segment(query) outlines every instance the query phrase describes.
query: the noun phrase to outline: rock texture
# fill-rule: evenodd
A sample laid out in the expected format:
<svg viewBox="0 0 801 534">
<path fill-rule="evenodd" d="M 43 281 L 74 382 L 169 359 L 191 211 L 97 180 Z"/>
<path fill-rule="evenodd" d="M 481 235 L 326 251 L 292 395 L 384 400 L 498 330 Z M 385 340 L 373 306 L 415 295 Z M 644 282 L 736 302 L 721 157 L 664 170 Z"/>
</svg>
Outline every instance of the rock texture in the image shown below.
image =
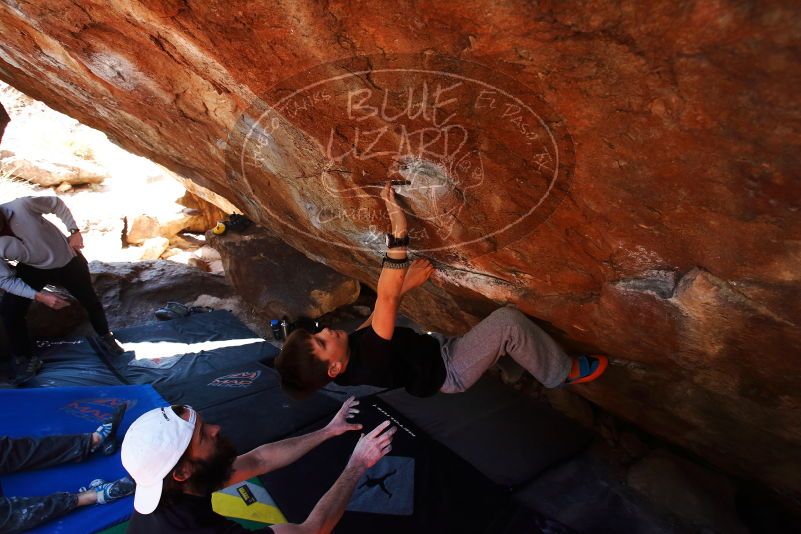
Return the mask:
<svg viewBox="0 0 801 534">
<path fill-rule="evenodd" d="M 202 234 L 216 223 L 209 225 L 207 221 L 209 217 L 196 209 L 185 208 L 181 211 L 161 216 L 157 216 L 141 213 L 128 218 L 127 230 L 125 236 L 125 243 L 133 245 L 141 245 L 149 239 L 159 237 L 169 240 L 173 240 L 183 231 Z M 200 202 L 209 207 L 210 211 L 219 212 L 216 208 L 207 204 L 204 200 Z"/>
<path fill-rule="evenodd" d="M 90 263 L 93 285 L 104 306 L 112 329 L 155 321 L 154 310 L 170 301 L 188 304 L 202 295 L 224 299 L 233 297 L 232 288 L 223 276 L 206 273 L 192 267 L 164 260 L 155 260 L 130 263 L 107 263 L 95 261 Z"/>
<path fill-rule="evenodd" d="M 226 199 L 305 254 L 371 286 L 378 276 L 378 240 L 384 227 L 374 184 L 387 174 L 433 186 L 429 197 L 412 189 L 405 196 L 419 240 L 439 269 L 433 284 L 407 297 L 403 312 L 430 328 L 459 332 L 503 302 L 550 323 L 559 338 L 575 347 L 604 352 L 616 360 L 603 381 L 575 389 L 605 408 L 703 456 L 717 465 L 801 497 L 801 394 L 796 380 L 801 362 L 801 223 L 799 187 L 801 8 L 794 0 L 651 2 L 592 0 L 572 2 L 477 1 L 465 3 L 327 2 L 300 0 L 279 3 L 154 1 L 113 2 L 52 0 L 46 3 L 7 2 L 0 6 L 0 78 L 100 130 L 122 145 L 167 166 Z M 436 85 L 398 121 L 409 89 L 419 96 L 429 73 L 408 74 L 415 64 L 470 77 L 478 73 L 494 95 L 467 83 L 439 97 L 446 112 L 449 94 L 472 101 L 455 120 L 470 135 L 457 154 L 395 149 L 395 157 L 370 157 L 369 150 L 412 140 L 418 148 L 447 131 L 444 118 L 422 113 L 421 103 L 436 104 Z M 523 215 L 545 190 L 553 200 L 523 226 L 459 249 L 433 250 Z M 230 147 L 248 139 L 261 117 L 277 120 L 254 130 L 261 150 L 250 152 L 247 169 L 238 169 Z M 379 66 L 392 66 L 396 54 L 412 54 L 401 63 L 407 74 L 391 81 Z M 320 64 L 357 54 L 373 58 L 319 68 Z M 312 86 L 325 73 L 338 80 L 325 86 Z M 391 94 L 384 114 L 378 112 L 384 88 Z M 520 96 L 520 105 L 502 99 L 501 94 Z M 420 126 L 425 119 L 439 123 L 433 131 Z M 551 170 L 560 179 L 549 189 Z M 522 103 L 534 110 L 523 118 Z"/>
<path fill-rule="evenodd" d="M 178 203 L 186 207 L 185 212 L 193 217 L 192 224 L 187 230 L 197 233 L 204 233 L 215 226 L 217 222 L 225 219 L 226 213 L 217 206 L 202 197 L 188 191 L 185 195 L 178 200 Z M 230 210 L 228 214 L 232 213 L 235 210 Z"/>
<path fill-rule="evenodd" d="M 266 325 L 272 319 L 280 319 L 286 315 L 292 320 L 302 316 L 317 318 L 338 308 L 353 303 L 359 297 L 360 287 L 358 282 L 339 273 L 321 263 L 311 260 L 262 228 L 252 227 L 242 234 L 230 232 L 218 237 L 208 232 L 209 244 L 220 253 L 225 274 L 241 298 L 260 314 Z"/>
<path fill-rule="evenodd" d="M 4 172 L 14 177 L 22 179 L 42 187 L 54 187 L 63 184 L 75 185 L 96 184 L 102 183 L 108 176 L 102 168 L 87 161 L 77 162 L 72 164 L 42 160 L 30 160 L 20 156 L 10 155 L 2 159 Z"/>
<path fill-rule="evenodd" d="M 176 203 L 186 207 L 180 211 L 155 215 L 140 213 L 128 217 L 125 238 L 126 244 L 140 245 L 150 238 L 163 237 L 173 241 L 182 232 L 201 234 L 214 227 L 218 221 L 224 219 L 224 214 L 219 208 L 200 197 L 187 191 Z"/>
</svg>

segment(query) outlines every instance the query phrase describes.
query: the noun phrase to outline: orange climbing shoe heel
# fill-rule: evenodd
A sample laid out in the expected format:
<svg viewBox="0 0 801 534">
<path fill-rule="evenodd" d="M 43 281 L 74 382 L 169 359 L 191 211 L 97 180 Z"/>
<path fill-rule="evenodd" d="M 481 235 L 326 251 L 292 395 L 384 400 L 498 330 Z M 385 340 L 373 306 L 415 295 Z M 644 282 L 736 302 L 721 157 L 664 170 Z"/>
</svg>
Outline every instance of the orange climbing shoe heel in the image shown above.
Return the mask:
<svg viewBox="0 0 801 534">
<path fill-rule="evenodd" d="M 564 384 L 569 385 L 590 382 L 600 377 L 605 371 L 608 365 L 608 357 L 601 355 L 583 355 L 573 359 L 573 365 Z"/>
</svg>

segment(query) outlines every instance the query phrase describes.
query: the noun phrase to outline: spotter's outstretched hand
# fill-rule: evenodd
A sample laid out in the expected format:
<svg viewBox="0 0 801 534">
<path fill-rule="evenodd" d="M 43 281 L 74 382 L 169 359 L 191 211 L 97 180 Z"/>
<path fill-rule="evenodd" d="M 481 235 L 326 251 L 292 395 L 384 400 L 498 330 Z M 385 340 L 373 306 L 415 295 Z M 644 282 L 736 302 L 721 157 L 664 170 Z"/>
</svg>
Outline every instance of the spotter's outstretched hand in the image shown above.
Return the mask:
<svg viewBox="0 0 801 534">
<path fill-rule="evenodd" d="M 363 425 L 348 422 L 348 420 L 360 412 L 356 407 L 360 402 L 352 396 L 345 401 L 340 409 L 328 425 L 327 428 L 333 436 L 337 436 L 352 430 L 361 430 Z"/>
<path fill-rule="evenodd" d="M 391 421 L 387 420 L 380 424 L 372 431 L 366 435 L 362 435 L 355 447 L 349 462 L 363 468 L 368 469 L 374 465 L 384 456 L 391 451 L 391 441 L 398 427 L 392 427 L 388 429 Z"/>
</svg>

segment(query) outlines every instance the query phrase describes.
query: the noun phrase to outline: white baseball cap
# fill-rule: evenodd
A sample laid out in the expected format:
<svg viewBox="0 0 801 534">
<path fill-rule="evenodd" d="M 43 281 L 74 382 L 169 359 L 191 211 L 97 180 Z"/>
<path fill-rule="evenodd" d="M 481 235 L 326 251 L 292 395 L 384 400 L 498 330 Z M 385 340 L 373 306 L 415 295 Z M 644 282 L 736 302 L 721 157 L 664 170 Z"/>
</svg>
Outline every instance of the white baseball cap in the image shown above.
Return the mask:
<svg viewBox="0 0 801 534">
<path fill-rule="evenodd" d="M 152 513 L 158 505 L 161 497 L 163 480 L 175 466 L 190 444 L 198 415 L 190 406 L 184 406 L 189 415 L 188 421 L 177 415 L 171 407 L 162 407 L 151 410 L 140 416 L 130 427 L 126 433 L 121 446 L 121 456 L 122 464 L 136 483 L 134 502 L 135 510 L 143 514 Z"/>
</svg>

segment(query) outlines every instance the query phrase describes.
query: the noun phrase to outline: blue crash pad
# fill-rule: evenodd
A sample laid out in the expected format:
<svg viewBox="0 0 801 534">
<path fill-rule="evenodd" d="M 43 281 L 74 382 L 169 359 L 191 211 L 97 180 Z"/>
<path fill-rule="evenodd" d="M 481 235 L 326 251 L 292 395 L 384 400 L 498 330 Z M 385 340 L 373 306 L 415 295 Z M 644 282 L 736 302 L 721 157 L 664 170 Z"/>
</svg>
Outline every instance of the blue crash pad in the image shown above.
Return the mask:
<svg viewBox="0 0 801 534">
<path fill-rule="evenodd" d="M 120 431 L 121 437 L 135 419 L 148 410 L 168 404 L 149 384 L 132 386 L 43 388 L 8 390 L 0 390 L 0 403 L 4 408 L 0 414 L 0 435 L 15 437 L 86 433 L 93 431 L 113 413 L 114 408 L 127 401 L 128 407 Z M 115 480 L 126 475 L 118 452 L 110 457 L 94 453 L 85 462 L 56 466 L 49 468 L 0 476 L 3 494 L 7 496 L 34 496 L 63 491 L 73 492 L 96 478 Z M 88 533 L 103 529 L 126 520 L 133 511 L 133 497 L 128 497 L 109 504 L 84 507 L 31 531 L 42 533 Z"/>
</svg>

